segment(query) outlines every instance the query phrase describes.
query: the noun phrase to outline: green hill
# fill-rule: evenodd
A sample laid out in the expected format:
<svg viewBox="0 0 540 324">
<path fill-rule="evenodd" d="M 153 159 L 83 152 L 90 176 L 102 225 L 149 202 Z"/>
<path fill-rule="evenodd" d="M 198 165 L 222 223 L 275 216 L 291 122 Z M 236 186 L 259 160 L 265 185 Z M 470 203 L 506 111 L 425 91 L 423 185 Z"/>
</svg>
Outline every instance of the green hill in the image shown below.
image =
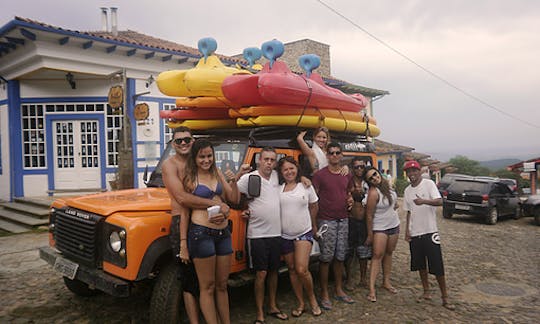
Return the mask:
<svg viewBox="0 0 540 324">
<path fill-rule="evenodd" d="M 504 169 L 508 166 L 522 161 L 523 160 L 515 159 L 495 159 L 497 160 L 482 161 L 478 161 L 481 166 L 489 168 L 489 169 L 494 171 L 495 170 Z"/>
</svg>

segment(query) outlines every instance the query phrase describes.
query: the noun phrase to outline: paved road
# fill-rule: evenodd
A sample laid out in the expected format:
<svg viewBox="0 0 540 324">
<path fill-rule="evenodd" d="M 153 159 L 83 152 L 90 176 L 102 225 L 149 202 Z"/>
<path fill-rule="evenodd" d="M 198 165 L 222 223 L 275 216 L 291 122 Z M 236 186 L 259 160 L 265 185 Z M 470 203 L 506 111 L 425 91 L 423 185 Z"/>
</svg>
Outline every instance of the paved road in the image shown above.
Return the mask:
<svg viewBox="0 0 540 324">
<path fill-rule="evenodd" d="M 417 274 L 409 272 L 409 258 L 408 245 L 400 238 L 394 260 L 393 283 L 400 290 L 396 296 L 379 289 L 377 303 L 370 303 L 364 298 L 368 291 L 364 288 L 359 288 L 351 295 L 358 301 L 352 305 L 334 303 L 334 309 L 317 318 L 305 313 L 299 320 L 290 319 L 287 323 L 321 323 L 422 322 L 433 323 L 446 322 L 531 323 L 540 322 L 540 290 L 538 282 L 540 275 L 540 227 L 533 225 L 533 218 L 523 218 L 519 220 L 505 219 L 493 226 L 484 225 L 481 220 L 465 216 L 456 215 L 452 220 L 439 219 L 443 250 L 451 296 L 458 309 L 452 312 L 441 307 L 438 290 L 433 285 L 433 293 L 438 298 L 426 303 L 417 304 L 414 298 L 422 292 Z M 147 310 L 150 286 L 140 286 L 137 294 L 129 298 L 119 299 L 104 295 L 90 298 L 75 297 L 64 287 L 61 277 L 39 258 L 36 248 L 47 244 L 47 233 L 31 233 L 0 238 L 0 323 L 69 323 L 73 322 L 92 323 L 146 323 L 148 319 Z M 231 291 L 231 310 L 233 323 L 250 323 L 255 319 L 251 286 Z M 284 311 L 290 312 L 294 305 L 294 298 L 285 277 L 280 281 L 279 304 Z M 274 319 L 268 319 L 267 323 L 279 323 Z"/>
</svg>

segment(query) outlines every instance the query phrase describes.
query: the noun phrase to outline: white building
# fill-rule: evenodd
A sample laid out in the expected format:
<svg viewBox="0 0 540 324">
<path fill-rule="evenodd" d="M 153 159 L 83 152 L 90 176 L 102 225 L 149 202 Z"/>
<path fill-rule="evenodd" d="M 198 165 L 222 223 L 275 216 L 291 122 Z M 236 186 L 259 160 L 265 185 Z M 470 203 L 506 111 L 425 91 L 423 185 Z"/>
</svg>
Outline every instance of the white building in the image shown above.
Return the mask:
<svg viewBox="0 0 540 324">
<path fill-rule="evenodd" d="M 114 24 L 111 31 L 84 32 L 69 30 L 22 18 L 17 17 L 0 28 L 0 200 L 12 200 L 16 197 L 42 196 L 63 191 L 89 191 L 110 189 L 109 181 L 114 179 L 118 170 L 119 139 L 123 132 L 124 110 L 129 120 L 132 142 L 128 149 L 132 151 L 134 187 L 143 187 L 142 175 L 146 166 L 154 167 L 168 139 L 168 130 L 159 117 L 159 110 L 174 108 L 175 99 L 161 94 L 153 80 L 161 71 L 192 68 L 201 56 L 196 49 L 131 31 L 118 31 Z M 108 103 L 110 88 L 118 85 L 124 88 L 126 109 L 113 109 Z M 355 86 L 332 78 L 332 86 L 348 89 L 356 87 L 368 97 L 388 94 L 384 91 Z M 149 114 L 139 121 L 134 118 L 134 107 L 142 102 L 149 106 Z M 227 65 L 242 63 L 239 59 L 221 56 L 222 62 Z"/>
</svg>

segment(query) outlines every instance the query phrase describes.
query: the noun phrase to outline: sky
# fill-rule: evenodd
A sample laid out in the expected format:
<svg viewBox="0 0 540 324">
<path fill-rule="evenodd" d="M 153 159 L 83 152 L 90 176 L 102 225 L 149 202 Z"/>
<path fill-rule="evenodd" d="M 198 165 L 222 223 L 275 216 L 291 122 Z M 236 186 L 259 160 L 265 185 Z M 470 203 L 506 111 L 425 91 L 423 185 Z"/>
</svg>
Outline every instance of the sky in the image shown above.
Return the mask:
<svg viewBox="0 0 540 324">
<path fill-rule="evenodd" d="M 48 0 L 44 7 L 41 1 L 20 0 L 14 1 L 1 0 L 0 25 L 4 25 L 16 16 L 33 19 L 59 27 L 83 31 L 101 29 L 100 7 L 118 7 L 118 30 L 128 29 L 194 47 L 200 38 L 213 36 L 218 42 L 218 54 L 237 55 L 246 47 L 259 46 L 264 42 L 275 38 L 285 43 L 307 38 L 330 45 L 332 76 L 351 83 L 377 89 L 387 90 L 391 93 L 374 102 L 374 114 L 382 131 L 381 140 L 411 147 L 443 162 L 459 154 L 479 161 L 503 158 L 527 159 L 540 156 L 540 0 L 399 0 L 294 0 L 252 1 L 226 0 L 188 1 L 168 0 L 120 0 L 114 1 L 92 0 L 83 1 L 61 0 Z"/>
</svg>

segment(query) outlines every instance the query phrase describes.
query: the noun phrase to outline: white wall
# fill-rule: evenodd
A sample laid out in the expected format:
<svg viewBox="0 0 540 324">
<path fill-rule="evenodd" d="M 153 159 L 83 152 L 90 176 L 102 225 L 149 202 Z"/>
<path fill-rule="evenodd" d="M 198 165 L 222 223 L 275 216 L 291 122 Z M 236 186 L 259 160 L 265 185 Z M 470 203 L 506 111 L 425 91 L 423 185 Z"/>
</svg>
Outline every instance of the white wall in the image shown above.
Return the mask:
<svg viewBox="0 0 540 324">
<path fill-rule="evenodd" d="M 9 130 L 8 123 L 8 109 L 7 105 L 0 105 L 0 138 L 1 156 L 0 156 L 2 168 L 2 174 L 0 174 L 0 200 L 4 200 L 8 201 L 10 198 L 10 172 L 9 174 L 10 166 L 10 161 L 8 131 Z"/>
<path fill-rule="evenodd" d="M 23 175 L 24 197 L 41 196 L 47 195 L 48 185 L 48 175 Z"/>
</svg>

